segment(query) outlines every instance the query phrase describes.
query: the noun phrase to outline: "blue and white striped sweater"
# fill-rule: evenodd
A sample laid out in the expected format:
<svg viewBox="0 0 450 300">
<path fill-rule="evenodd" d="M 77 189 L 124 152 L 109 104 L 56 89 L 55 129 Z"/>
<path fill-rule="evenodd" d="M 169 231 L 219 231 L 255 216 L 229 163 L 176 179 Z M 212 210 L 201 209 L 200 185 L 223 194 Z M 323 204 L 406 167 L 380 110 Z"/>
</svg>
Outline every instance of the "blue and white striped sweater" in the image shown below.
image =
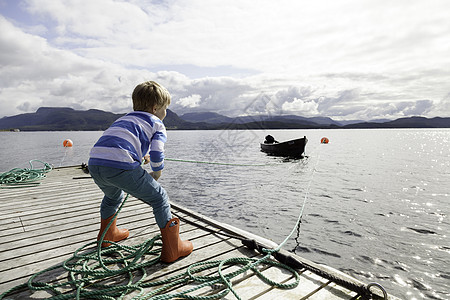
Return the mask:
<svg viewBox="0 0 450 300">
<path fill-rule="evenodd" d="M 141 164 L 142 159 L 146 154 L 150 154 L 150 163 L 153 171 L 158 171 L 164 169 L 164 145 L 167 139 L 166 130 L 162 121 L 157 117 L 149 113 L 140 111 L 134 111 L 116 120 L 103 134 L 91 150 L 89 162 L 90 165 L 97 165 L 117 168 L 129 170 L 136 168 Z"/>
</svg>

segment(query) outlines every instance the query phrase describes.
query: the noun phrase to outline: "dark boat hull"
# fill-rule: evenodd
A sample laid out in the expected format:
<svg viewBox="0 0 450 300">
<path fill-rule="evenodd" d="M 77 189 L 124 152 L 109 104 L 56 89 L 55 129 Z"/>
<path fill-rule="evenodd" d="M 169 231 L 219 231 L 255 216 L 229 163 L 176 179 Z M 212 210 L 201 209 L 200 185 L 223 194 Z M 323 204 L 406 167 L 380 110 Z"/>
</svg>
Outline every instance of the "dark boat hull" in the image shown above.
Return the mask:
<svg viewBox="0 0 450 300">
<path fill-rule="evenodd" d="M 287 157 L 300 158 L 304 156 L 304 151 L 308 140 L 305 135 L 305 137 L 297 139 L 279 143 L 273 143 L 269 144 L 265 143 L 261 143 L 261 151 L 267 153 L 268 155 L 279 156 Z"/>
</svg>

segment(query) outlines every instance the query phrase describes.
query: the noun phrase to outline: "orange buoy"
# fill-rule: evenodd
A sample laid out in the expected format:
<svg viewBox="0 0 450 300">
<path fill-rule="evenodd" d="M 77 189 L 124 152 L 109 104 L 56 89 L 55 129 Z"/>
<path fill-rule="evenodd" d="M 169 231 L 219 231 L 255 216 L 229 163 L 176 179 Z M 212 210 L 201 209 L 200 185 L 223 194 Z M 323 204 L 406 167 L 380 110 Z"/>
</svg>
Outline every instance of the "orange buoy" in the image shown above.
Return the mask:
<svg viewBox="0 0 450 300">
<path fill-rule="evenodd" d="M 73 146 L 73 142 L 69 139 L 67 139 L 63 141 L 63 146 L 66 147 L 71 147 Z"/>
<path fill-rule="evenodd" d="M 329 140 L 328 138 L 324 137 L 321 139 L 321 143 L 324 144 L 328 144 Z"/>
</svg>

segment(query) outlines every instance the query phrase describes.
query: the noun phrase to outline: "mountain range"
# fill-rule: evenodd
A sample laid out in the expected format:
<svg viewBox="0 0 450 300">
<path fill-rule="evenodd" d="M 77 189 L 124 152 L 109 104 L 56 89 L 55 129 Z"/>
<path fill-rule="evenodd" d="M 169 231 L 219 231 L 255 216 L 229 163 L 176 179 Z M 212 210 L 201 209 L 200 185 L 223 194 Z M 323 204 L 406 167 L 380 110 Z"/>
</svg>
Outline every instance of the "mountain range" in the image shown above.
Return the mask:
<svg viewBox="0 0 450 300">
<path fill-rule="evenodd" d="M 358 121 L 336 121 L 326 117 L 313 117 L 309 118 L 293 115 L 274 116 L 270 115 L 262 115 L 238 117 L 232 118 L 212 112 L 187 113 L 179 116 L 171 110 L 167 110 L 167 115 L 164 121 L 167 129 L 190 130 L 244 129 L 314 129 L 353 128 L 450 128 L 450 118 L 440 118 L 410 117 L 393 120 L 376 120 L 368 122 Z M 93 109 L 82 111 L 64 107 L 41 107 L 34 113 L 26 113 L 8 117 L 0 118 L 0 130 L 41 131 L 67 131 L 71 130 L 88 131 L 105 130 L 118 118 L 124 115 Z"/>
</svg>

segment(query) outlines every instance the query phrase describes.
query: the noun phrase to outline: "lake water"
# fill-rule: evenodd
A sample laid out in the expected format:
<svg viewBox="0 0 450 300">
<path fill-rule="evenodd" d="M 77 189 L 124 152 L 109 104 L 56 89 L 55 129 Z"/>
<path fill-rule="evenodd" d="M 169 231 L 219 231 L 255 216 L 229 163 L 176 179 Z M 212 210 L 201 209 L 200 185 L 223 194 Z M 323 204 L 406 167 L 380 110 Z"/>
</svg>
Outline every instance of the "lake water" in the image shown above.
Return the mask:
<svg viewBox="0 0 450 300">
<path fill-rule="evenodd" d="M 379 282 L 390 293 L 403 299 L 450 299 L 450 218 L 450 129 L 390 130 L 328 130 L 168 131 L 166 158 L 241 164 L 248 166 L 231 166 L 168 161 L 160 181 L 173 201 L 214 218 L 281 243 L 291 231 L 305 202 L 300 235 L 290 239 L 284 248 L 311 260 L 337 268 L 366 282 Z M 17 167 L 29 167 L 28 160 L 37 159 L 57 166 L 76 165 L 87 162 L 90 149 L 102 132 L 0 132 L 1 172 Z M 300 160 L 287 160 L 267 156 L 259 150 L 259 143 L 269 133 L 280 141 L 306 136 L 309 140 L 306 149 L 307 158 Z M 71 148 L 64 148 L 61 143 L 69 137 L 75 145 Z M 329 137 L 330 144 L 320 144 L 321 137 Z M 42 166 L 35 163 L 36 169 Z"/>
</svg>

